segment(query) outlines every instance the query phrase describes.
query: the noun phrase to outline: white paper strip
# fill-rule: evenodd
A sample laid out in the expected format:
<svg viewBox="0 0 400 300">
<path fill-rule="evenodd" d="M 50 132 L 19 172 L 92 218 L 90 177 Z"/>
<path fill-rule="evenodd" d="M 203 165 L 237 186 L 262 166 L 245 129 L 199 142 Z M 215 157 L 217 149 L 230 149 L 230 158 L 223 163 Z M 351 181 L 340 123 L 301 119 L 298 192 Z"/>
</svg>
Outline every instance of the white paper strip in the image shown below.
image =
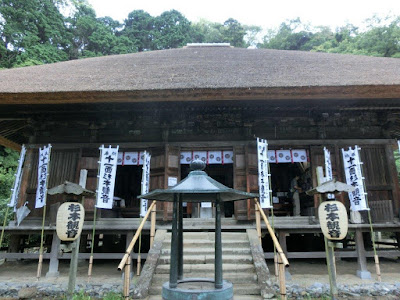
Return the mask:
<svg viewBox="0 0 400 300">
<path fill-rule="evenodd" d="M 347 184 L 351 185 L 355 187 L 355 191 L 348 194 L 350 200 L 351 210 L 356 211 L 364 210 L 368 210 L 366 203 L 365 191 L 363 181 L 360 164 L 361 162 L 359 156 L 359 150 L 358 146 L 355 146 L 355 149 L 350 148 L 346 151 L 342 149 L 346 180 Z"/>
<path fill-rule="evenodd" d="M 272 204 L 271 203 L 269 185 L 269 173 L 267 152 L 268 150 L 268 145 L 267 140 L 257 138 L 257 142 L 258 164 L 258 174 L 259 192 L 259 196 L 260 206 L 263 208 L 271 208 Z"/>
<path fill-rule="evenodd" d="M 324 152 L 325 170 L 325 175 L 326 181 L 332 180 L 333 178 L 332 170 L 331 159 L 330 151 L 325 147 L 324 148 Z M 335 199 L 335 195 L 331 193 L 328 193 L 327 196 L 328 199 Z"/>
<path fill-rule="evenodd" d="M 112 209 L 113 202 L 116 173 L 118 157 L 118 153 L 119 145 L 115 148 L 110 147 L 105 149 L 103 144 L 100 148 L 101 157 L 100 158 L 100 169 L 98 181 L 96 208 Z"/>
<path fill-rule="evenodd" d="M 15 175 L 15 179 L 10 200 L 10 202 L 8 205 L 9 207 L 13 207 L 14 213 L 16 210 L 16 205 L 20 190 L 20 185 L 22 177 L 22 170 L 24 162 L 26 152 L 26 148 L 23 144 L 22 147 L 20 154 L 20 158 L 19 158 L 17 171 Z"/>
<path fill-rule="evenodd" d="M 49 164 L 50 154 L 51 145 L 50 144 L 46 147 L 45 145 L 42 150 L 39 148 L 38 174 L 38 184 L 36 194 L 35 208 L 40 208 L 45 206 L 46 204 L 47 192 L 47 184 L 48 172 L 49 172 L 48 168 Z"/>
<path fill-rule="evenodd" d="M 151 156 L 146 150 L 143 154 L 144 160 L 144 162 L 142 170 L 142 179 L 141 194 L 147 194 L 149 191 L 150 177 L 150 164 Z M 140 204 L 140 217 L 144 217 L 146 214 L 148 210 L 148 200 L 146 199 L 141 199 Z"/>
</svg>

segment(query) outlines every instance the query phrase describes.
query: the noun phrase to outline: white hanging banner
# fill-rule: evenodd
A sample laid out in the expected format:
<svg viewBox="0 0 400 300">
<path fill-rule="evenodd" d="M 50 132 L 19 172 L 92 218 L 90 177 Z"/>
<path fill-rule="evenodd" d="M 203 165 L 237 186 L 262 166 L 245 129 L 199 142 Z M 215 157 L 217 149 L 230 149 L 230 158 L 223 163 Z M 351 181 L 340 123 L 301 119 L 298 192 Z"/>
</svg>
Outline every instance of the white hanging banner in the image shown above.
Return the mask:
<svg viewBox="0 0 400 300">
<path fill-rule="evenodd" d="M 232 164 L 233 162 L 233 151 L 225 150 L 212 150 L 208 151 L 182 151 L 180 154 L 180 163 L 181 165 L 185 164 L 189 164 L 195 159 L 200 159 L 206 163 L 207 165 L 214 164 Z"/>
<path fill-rule="evenodd" d="M 268 156 L 268 145 L 267 140 L 262 140 L 264 139 L 257 138 L 257 142 L 258 164 L 258 174 L 259 192 L 259 196 L 260 206 L 263 208 L 271 208 L 272 204 L 271 203 L 269 186 L 269 179 Z"/>
<path fill-rule="evenodd" d="M 295 150 L 291 150 L 292 154 L 292 161 L 295 162 L 307 162 L 307 151 L 304 149 L 293 149 Z"/>
<path fill-rule="evenodd" d="M 325 170 L 325 175 L 326 181 L 329 181 L 333 179 L 332 167 L 331 162 L 331 157 L 330 152 L 325 146 L 324 148 L 324 152 Z M 335 199 L 335 195 L 331 193 L 328 193 L 327 196 L 328 199 Z"/>
<path fill-rule="evenodd" d="M 50 158 L 51 145 L 50 144 L 46 147 L 45 145 L 42 150 L 39 148 L 38 174 L 38 184 L 36 193 L 36 197 L 35 208 L 41 208 L 45 206 L 46 205 L 47 191 L 47 181 L 49 170 L 48 170 Z"/>
<path fill-rule="evenodd" d="M 119 152 L 118 155 L 118 160 L 117 164 L 120 165 L 124 166 L 125 165 L 137 165 L 135 166 L 143 165 L 144 152 L 138 151 L 131 151 L 129 152 Z"/>
<path fill-rule="evenodd" d="M 151 156 L 146 150 L 143 154 L 142 184 L 141 189 L 141 194 L 147 194 L 149 191 L 150 177 L 150 164 Z M 141 199 L 140 204 L 140 217 L 144 217 L 146 214 L 148 210 L 148 200 L 146 199 Z"/>
<path fill-rule="evenodd" d="M 118 153 L 119 145 L 115 148 L 110 147 L 105 149 L 103 144 L 100 148 L 100 157 L 99 176 L 98 181 L 96 206 L 97 208 L 112 209 L 113 202 L 116 173 L 118 157 Z"/>
<path fill-rule="evenodd" d="M 17 171 L 15 175 L 15 179 L 13 187 L 11 191 L 12 191 L 10 202 L 8 205 L 9 207 L 13 207 L 14 211 L 15 212 L 16 212 L 16 208 L 17 200 L 19 195 L 22 176 L 22 170 L 24 162 L 26 152 L 26 148 L 23 144 L 22 147 L 19 160 L 18 162 L 18 166 Z"/>
<path fill-rule="evenodd" d="M 343 160 L 344 164 L 346 179 L 346 183 L 355 187 L 355 191 L 348 193 L 350 201 L 351 210 L 354 211 L 368 210 L 366 202 L 366 194 L 364 188 L 363 179 L 361 171 L 361 162 L 359 156 L 359 149 L 356 144 L 355 149 L 350 148 L 346 151 L 342 149 Z"/>
<path fill-rule="evenodd" d="M 277 149 L 276 154 L 277 163 L 289 163 L 293 162 L 292 160 L 291 151 L 289 150 L 278 150 Z"/>
<path fill-rule="evenodd" d="M 233 164 L 233 151 L 223 151 L 222 162 L 224 164 Z"/>
<path fill-rule="evenodd" d="M 192 158 L 193 156 L 193 160 L 195 160 L 199 159 L 206 163 L 207 163 L 207 151 L 193 151 Z"/>
<path fill-rule="evenodd" d="M 269 163 L 289 163 L 304 162 L 308 162 L 307 151 L 304 149 L 284 150 L 280 149 L 282 150 L 268 150 L 268 155 Z"/>
<path fill-rule="evenodd" d="M 275 163 L 277 162 L 276 157 L 276 151 L 274 150 L 268 150 L 267 154 L 268 158 L 268 162 L 271 163 Z"/>
</svg>

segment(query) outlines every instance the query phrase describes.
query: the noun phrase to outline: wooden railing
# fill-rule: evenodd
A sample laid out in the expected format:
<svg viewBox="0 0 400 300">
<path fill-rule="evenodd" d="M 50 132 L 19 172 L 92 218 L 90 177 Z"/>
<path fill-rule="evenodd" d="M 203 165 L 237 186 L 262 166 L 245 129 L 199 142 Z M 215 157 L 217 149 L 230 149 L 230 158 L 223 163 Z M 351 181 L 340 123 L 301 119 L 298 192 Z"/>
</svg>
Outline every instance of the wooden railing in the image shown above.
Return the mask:
<svg viewBox="0 0 400 300">
<path fill-rule="evenodd" d="M 145 223 L 149 216 L 153 211 L 154 206 L 155 208 L 156 202 L 157 201 L 153 201 L 138 228 L 123 257 L 119 265 L 118 266 L 118 270 L 121 271 L 124 269 L 124 280 L 123 293 L 126 300 L 129 297 L 130 283 L 131 262 L 131 258 L 130 257 L 136 242 L 138 239 L 140 235 Z M 151 225 L 155 225 L 155 221 L 152 220 L 152 221 Z M 151 232 L 155 231 L 152 227 Z"/>
<path fill-rule="evenodd" d="M 283 300 L 287 299 L 286 293 L 285 272 L 285 268 L 289 266 L 289 263 L 284 252 L 283 251 L 274 231 L 269 222 L 267 217 L 264 212 L 257 200 L 255 200 L 256 206 L 257 207 L 256 214 L 260 213 L 266 225 L 268 231 L 272 239 L 275 248 L 277 252 L 278 264 L 278 270 L 280 289 L 281 299 Z M 261 233 L 261 225 L 259 221 L 257 221 L 257 232 Z M 257 220 L 260 218 L 256 216 Z"/>
</svg>

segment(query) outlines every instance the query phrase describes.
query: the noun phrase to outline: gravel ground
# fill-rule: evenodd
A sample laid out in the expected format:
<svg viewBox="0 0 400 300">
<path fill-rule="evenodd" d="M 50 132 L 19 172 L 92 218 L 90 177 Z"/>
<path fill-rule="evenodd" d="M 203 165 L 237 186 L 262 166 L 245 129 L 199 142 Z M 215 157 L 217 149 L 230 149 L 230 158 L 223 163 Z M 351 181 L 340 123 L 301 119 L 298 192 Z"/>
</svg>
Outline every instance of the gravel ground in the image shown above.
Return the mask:
<svg viewBox="0 0 400 300">
<path fill-rule="evenodd" d="M 378 283 L 373 261 L 368 261 L 368 269 L 371 273 L 372 279 L 368 280 L 362 280 L 356 276 L 357 264 L 356 260 L 337 260 L 337 280 L 340 299 L 400 299 L 400 260 L 389 260 L 381 259 L 382 282 Z M 18 292 L 21 288 L 36 287 L 38 297 L 63 295 L 67 289 L 69 264 L 65 261 L 60 261 L 60 276 L 56 278 L 45 278 L 48 268 L 48 264 L 44 262 L 42 278 L 37 282 L 36 277 L 37 261 L 31 261 L 4 262 L 0 267 L 0 297 L 12 298 L 17 296 Z M 306 299 L 323 297 L 329 293 L 329 280 L 325 263 L 323 259 L 307 260 L 297 260 L 293 259 L 288 270 L 291 274 L 287 276 L 287 291 L 290 299 Z M 88 262 L 84 261 L 79 263 L 77 280 L 78 290 L 83 290 L 94 296 L 101 297 L 111 291 L 118 292 L 122 291 L 122 274 L 117 269 L 118 261 L 94 261 L 92 281 L 88 284 L 87 275 Z M 274 273 L 273 264 L 267 262 L 272 275 Z M 274 275 L 271 282 L 275 282 L 274 286 L 278 291 L 278 286 Z M 132 281 L 136 281 L 136 275 Z"/>
</svg>

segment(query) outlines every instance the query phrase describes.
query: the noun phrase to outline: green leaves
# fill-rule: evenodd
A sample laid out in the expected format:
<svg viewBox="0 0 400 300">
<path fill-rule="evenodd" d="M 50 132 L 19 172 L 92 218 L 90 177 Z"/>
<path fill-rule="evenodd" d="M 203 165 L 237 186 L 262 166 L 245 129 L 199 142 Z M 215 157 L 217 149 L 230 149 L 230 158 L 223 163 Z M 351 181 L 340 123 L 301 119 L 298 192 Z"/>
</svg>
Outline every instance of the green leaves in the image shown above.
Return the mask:
<svg viewBox="0 0 400 300">
<path fill-rule="evenodd" d="M 153 16 L 142 10 L 135 10 L 129 13 L 126 19 L 121 23 L 109 17 L 96 18 L 96 13 L 86 0 L 0 0 L 0 68 L 20 67 L 95 56 L 176 48 L 181 47 L 188 43 L 219 43 L 226 42 L 236 47 L 252 47 L 278 49 L 343 53 L 392 57 L 400 57 L 400 17 L 379 18 L 375 16 L 368 20 L 364 31 L 350 24 L 335 30 L 321 26 L 313 27 L 301 22 L 299 18 L 283 22 L 277 29 L 268 29 L 259 43 L 262 27 L 243 25 L 235 19 L 229 18 L 223 24 L 204 20 L 192 23 L 178 11 L 174 10 L 164 12 L 159 16 Z M 61 8 L 70 12 L 69 16 L 65 16 L 59 12 Z"/>
<path fill-rule="evenodd" d="M 391 57 L 400 57 L 400 45 L 398 41 L 400 40 L 400 17 L 389 17 L 382 19 L 375 17 L 367 20 L 366 30 L 362 31 L 358 28 L 351 24 L 338 28 L 334 31 L 327 27 L 310 27 L 301 23 L 300 19 L 291 20 L 287 22 L 282 23 L 277 30 L 271 30 L 264 37 L 263 43 L 259 44 L 259 48 L 267 48 L 291 50 L 296 50 L 326 52 Z"/>
</svg>

